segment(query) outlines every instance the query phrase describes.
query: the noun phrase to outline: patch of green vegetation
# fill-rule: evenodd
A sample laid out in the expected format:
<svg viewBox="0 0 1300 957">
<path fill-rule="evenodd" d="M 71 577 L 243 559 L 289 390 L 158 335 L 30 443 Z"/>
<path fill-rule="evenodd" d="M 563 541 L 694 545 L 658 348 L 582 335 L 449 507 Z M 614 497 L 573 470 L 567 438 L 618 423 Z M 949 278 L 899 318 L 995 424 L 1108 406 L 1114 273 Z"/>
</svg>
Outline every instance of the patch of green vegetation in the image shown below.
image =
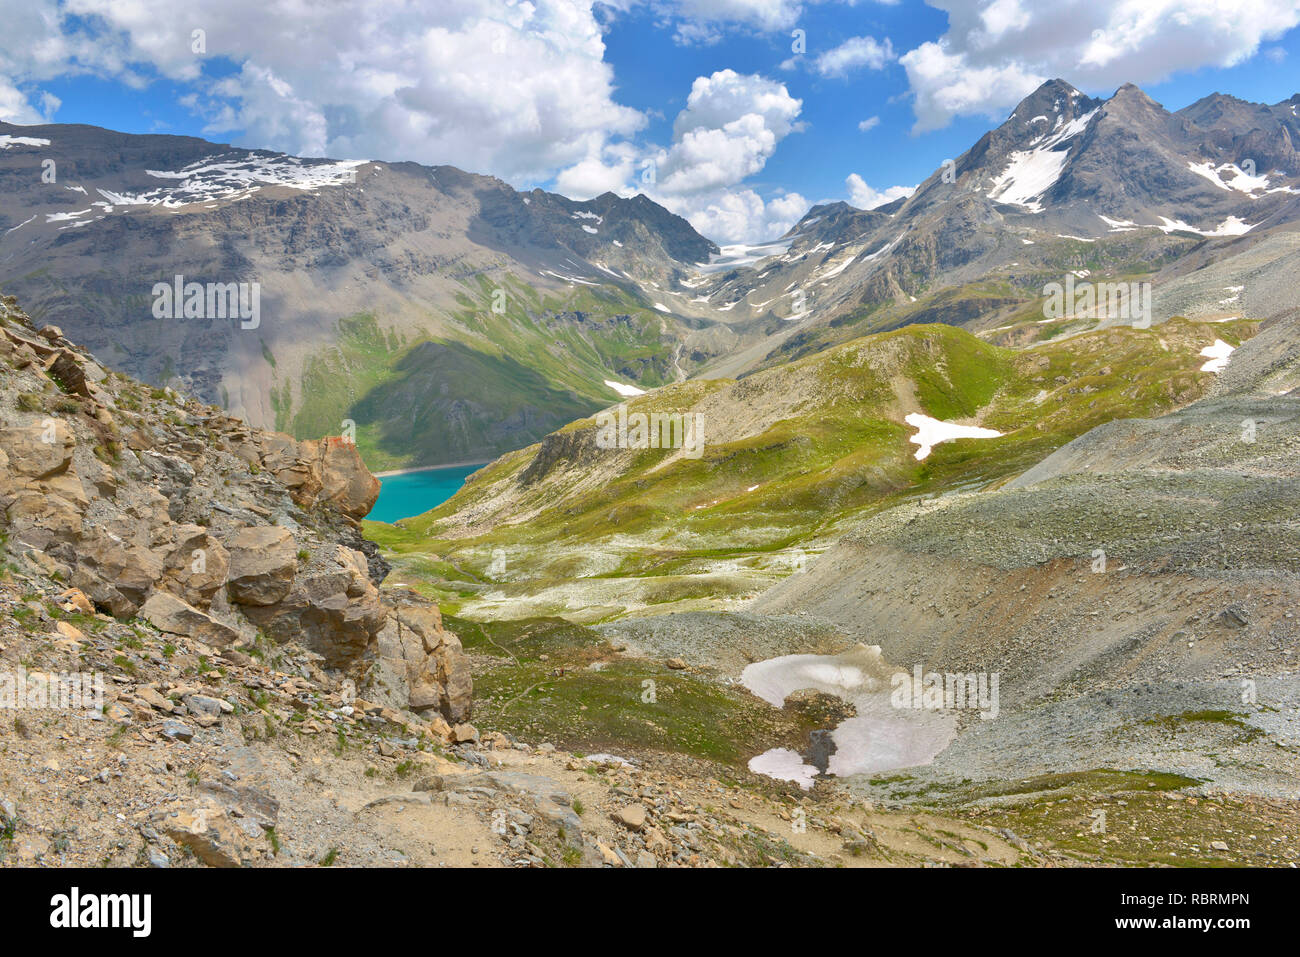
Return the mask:
<svg viewBox="0 0 1300 957">
<path fill-rule="evenodd" d="M 612 397 L 604 379 L 619 379 L 654 388 L 671 378 L 674 347 L 684 331 L 666 332 L 680 321 L 661 315 L 620 287 L 581 287 L 545 296 L 510 275 L 496 282 L 481 275 L 467 281 L 447 324 L 438 335 L 426 332 L 407 339 L 381 328 L 378 316 L 366 312 L 339 320 L 337 342 L 305 362 L 295 410 L 289 388 L 272 396 L 278 422 L 301 439 L 337 435 L 345 419 L 356 421 L 358 451 L 373 470 L 487 458 L 527 443 L 608 404 Z M 506 436 L 499 432 L 500 422 L 515 423 L 517 430 Z"/>
<path fill-rule="evenodd" d="M 1175 732 L 1186 729 L 1186 725 L 1200 723 L 1220 724 L 1242 732 L 1247 740 L 1261 736 L 1265 733 L 1261 729 L 1242 720 L 1241 714 L 1224 710 L 1201 710 L 1199 711 L 1187 711 L 1177 715 L 1166 715 L 1147 719 L 1142 723 Z"/>
<path fill-rule="evenodd" d="M 959 328 L 938 324 L 909 327 L 860 339 L 741 382 L 692 380 L 628 402 L 634 412 L 671 412 L 741 401 L 739 395 L 781 389 L 791 411 L 757 434 L 731 437 L 705 422 L 706 444 L 701 457 L 666 460 L 667 452 L 652 448 L 627 457 L 609 480 L 574 497 L 542 478 L 535 498 L 527 494 L 500 515 L 504 523 L 467 537 L 456 523 L 458 511 L 491 515 L 493 499 L 507 489 L 518 500 L 520 473 L 538 457 L 538 445 L 508 454 L 480 471 L 456 496 L 435 510 L 392 527 L 368 523 L 366 532 L 402 562 L 402 580 L 432 584 L 431 597 L 459 603 L 474 597 L 457 583 L 486 582 L 494 547 L 512 552 L 512 580 L 532 579 L 533 587 L 579 575 L 664 577 L 665 582 L 648 600 L 658 602 L 717 596 L 727 581 L 667 581 L 682 569 L 695 576 L 708 563 L 786 549 L 910 498 L 993 485 L 1027 468 L 1083 432 L 1115 418 L 1157 415 L 1198 398 L 1214 377 L 1200 371 L 1199 350 L 1216 336 L 1234 342 L 1252 334 L 1257 324 L 1245 320 L 1213 326 L 1176 318 L 1154 329 L 1116 328 L 1087 333 L 1017 351 L 989 344 Z M 941 420 L 973 420 L 1002 433 L 1002 437 L 941 443 L 919 462 L 900 408 L 910 407 Z M 583 573 L 585 547 L 614 537 L 638 537 L 644 544 L 610 567 Z M 571 422 L 561 433 L 595 428 L 593 418 Z M 512 514 L 535 507 L 526 523 L 504 524 Z"/>
<path fill-rule="evenodd" d="M 475 675 L 475 715 L 486 726 L 529 740 L 548 740 L 567 750 L 584 753 L 601 751 L 678 753 L 734 765 L 742 764 L 755 754 L 781 743 L 803 748 L 813 724 L 801 716 L 770 707 L 741 690 L 686 673 L 670 671 L 659 661 L 620 657 L 604 639 L 587 628 L 556 618 L 479 623 L 447 616 L 445 626 L 459 636 L 466 650 L 491 662 Z"/>
<path fill-rule="evenodd" d="M 967 804 L 984 799 L 1051 792 L 1066 792 L 1076 794 L 1160 791 L 1175 791 L 1196 786 L 1201 783 L 1198 779 L 1165 772 L 1136 770 L 1095 769 L 1087 771 L 1051 773 L 1020 780 L 997 780 L 974 783 L 969 781 L 953 784 L 934 782 L 914 791 L 896 790 L 890 793 L 896 799 L 916 799 L 921 806 Z M 905 776 L 873 780 L 871 784 L 884 786 L 894 783 L 905 783 L 913 779 Z"/>
</svg>

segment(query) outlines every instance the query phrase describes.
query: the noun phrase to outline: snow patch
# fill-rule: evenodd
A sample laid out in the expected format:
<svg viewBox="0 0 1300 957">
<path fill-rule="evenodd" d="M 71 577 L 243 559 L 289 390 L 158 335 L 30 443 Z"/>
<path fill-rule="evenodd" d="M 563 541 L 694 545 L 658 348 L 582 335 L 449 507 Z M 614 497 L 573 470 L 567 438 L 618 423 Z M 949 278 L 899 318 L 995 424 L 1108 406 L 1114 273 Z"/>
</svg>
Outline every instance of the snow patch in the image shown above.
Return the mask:
<svg viewBox="0 0 1300 957">
<path fill-rule="evenodd" d="M 1231 355 L 1236 348 L 1217 338 L 1213 345 L 1205 347 L 1200 351 L 1199 355 L 1208 359 L 1201 367 L 1201 371 L 1217 374 L 1221 372 L 1227 367 Z"/>
<path fill-rule="evenodd" d="M 967 438 L 987 438 L 998 437 L 1003 434 L 995 430 L 941 421 L 918 413 L 910 413 L 903 420 L 919 432 L 908 440 L 920 446 L 914 456 L 918 460 L 924 460 L 930 453 L 935 445 L 956 439 Z"/>
<path fill-rule="evenodd" d="M 26 146 L 37 147 L 48 146 L 52 143 L 47 139 L 28 137 L 16 136 L 5 134 L 0 136 L 0 149 L 7 149 L 19 146 Z"/>
<path fill-rule="evenodd" d="M 1059 115 L 1056 129 L 1036 140 L 1033 150 L 1011 152 L 1007 166 L 1002 173 L 992 180 L 992 188 L 987 196 L 994 201 L 1020 206 L 1034 213 L 1043 211 L 1039 199 L 1059 180 L 1068 159 L 1069 148 L 1060 149 L 1061 145 L 1084 131 L 1097 111 L 1093 110 L 1062 126 Z"/>
<path fill-rule="evenodd" d="M 622 383 L 612 380 L 603 380 L 605 385 L 610 388 L 617 394 L 621 396 L 628 397 L 643 395 L 645 391 L 634 386 Z"/>
<path fill-rule="evenodd" d="M 1183 231 L 1192 232 L 1207 237 L 1239 236 L 1249 232 L 1256 224 L 1247 224 L 1236 216 L 1229 216 L 1220 226 L 1213 230 L 1201 230 L 1189 225 L 1181 220 L 1172 220 L 1167 217 L 1161 216 L 1163 225 L 1156 227 L 1166 234 L 1176 231 Z"/>
<path fill-rule="evenodd" d="M 1265 175 L 1249 175 L 1232 163 L 1228 163 L 1215 167 L 1211 161 L 1200 164 L 1188 162 L 1189 169 L 1194 173 L 1204 178 L 1225 191 L 1237 191 L 1252 196 L 1257 191 L 1267 189 L 1270 183 Z"/>
</svg>

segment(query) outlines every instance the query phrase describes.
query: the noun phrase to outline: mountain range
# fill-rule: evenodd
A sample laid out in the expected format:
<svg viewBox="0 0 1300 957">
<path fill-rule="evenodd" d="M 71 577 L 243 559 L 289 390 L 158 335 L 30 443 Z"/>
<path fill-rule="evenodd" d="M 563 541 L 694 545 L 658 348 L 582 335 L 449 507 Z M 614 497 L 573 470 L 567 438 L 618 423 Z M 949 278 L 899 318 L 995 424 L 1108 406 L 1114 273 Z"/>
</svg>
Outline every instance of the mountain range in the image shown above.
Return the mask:
<svg viewBox="0 0 1300 957">
<path fill-rule="evenodd" d="M 375 469 L 483 460 L 523 446 L 624 396 L 693 377 L 736 377 L 812 354 L 869 333 L 932 322 L 961 326 L 998 345 L 1021 346 L 1040 339 L 1043 288 L 1063 276 L 1153 283 L 1155 317 L 1266 315 L 1285 302 L 1285 279 L 1296 262 L 1295 223 L 1300 216 L 1299 95 L 1270 107 L 1215 94 L 1172 113 L 1130 84 L 1101 101 L 1053 79 L 1024 100 L 1005 122 L 922 182 L 911 196 L 869 211 L 834 202 L 816 206 L 782 238 L 762 245 L 719 247 L 652 200 L 606 194 L 582 203 L 445 166 L 308 159 L 173 136 L 121 134 L 86 126 L 0 127 L 0 286 L 20 296 L 37 320 L 59 324 L 112 365 L 155 384 L 169 384 L 261 425 L 310 439 L 356 429 L 358 447 Z M 261 313 L 256 328 L 224 318 L 156 319 L 153 288 L 179 276 L 189 283 L 258 283 Z M 1053 335 L 1106 325 L 1105 318 L 1083 317 Z"/>
</svg>

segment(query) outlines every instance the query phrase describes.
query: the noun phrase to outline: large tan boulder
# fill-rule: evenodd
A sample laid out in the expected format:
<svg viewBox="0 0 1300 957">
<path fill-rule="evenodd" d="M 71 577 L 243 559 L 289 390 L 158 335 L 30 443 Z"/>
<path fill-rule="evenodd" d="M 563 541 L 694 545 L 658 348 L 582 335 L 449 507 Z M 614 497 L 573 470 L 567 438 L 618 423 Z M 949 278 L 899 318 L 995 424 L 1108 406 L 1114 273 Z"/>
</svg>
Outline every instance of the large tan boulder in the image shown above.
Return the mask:
<svg viewBox="0 0 1300 957">
<path fill-rule="evenodd" d="M 435 663 L 434 675 L 443 688 L 444 699 L 443 714 L 452 722 L 464 721 L 470 717 L 472 708 L 472 677 L 468 658 L 464 653 L 458 636 L 448 632 L 443 643 L 432 656 Z"/>
<path fill-rule="evenodd" d="M 189 524 L 176 526 L 168 526 L 155 536 L 153 548 L 163 554 L 164 572 L 159 586 L 199 608 L 206 608 L 227 579 L 229 572 L 229 554 L 223 545 L 201 526 Z"/>
<path fill-rule="evenodd" d="M 72 431 L 63 420 L 51 417 L 38 424 L 0 428 L 0 448 L 7 456 L 9 470 L 20 479 L 39 480 L 51 478 L 65 471 L 71 464 L 76 441 Z"/>
<path fill-rule="evenodd" d="M 5 512 L 10 534 L 19 541 L 40 550 L 47 550 L 52 544 L 77 542 L 83 531 L 82 508 L 58 495 L 32 489 L 23 489 L 13 495 Z"/>
<path fill-rule="evenodd" d="M 317 470 L 321 487 L 318 499 L 331 503 L 345 514 L 355 519 L 361 519 L 370 511 L 378 497 L 381 484 L 364 464 L 354 444 L 330 437 L 320 442 L 317 454 Z"/>
<path fill-rule="evenodd" d="M 241 528 L 229 541 L 229 561 L 227 585 L 231 601 L 241 605 L 268 606 L 277 604 L 289 594 L 297 571 L 297 547 L 292 535 L 287 529 L 276 526 L 256 526 Z"/>
<path fill-rule="evenodd" d="M 71 584 L 80 589 L 99 607 L 107 608 L 113 616 L 120 618 L 134 616 L 163 574 L 163 560 L 158 554 L 141 545 L 115 540 L 101 531 L 82 539 L 77 550 L 77 563 Z"/>
<path fill-rule="evenodd" d="M 163 632 L 193 638 L 211 645 L 224 646 L 236 641 L 240 636 L 238 631 L 176 597 L 166 592 L 159 591 L 151 595 L 140 610 L 139 615 Z"/>
<path fill-rule="evenodd" d="M 90 505 L 90 498 L 78 473 L 75 463 L 60 473 L 37 483 L 36 487 L 41 492 L 55 494 L 77 506 L 83 511 Z"/>
<path fill-rule="evenodd" d="M 359 672 L 362 657 L 384 622 L 386 611 L 380 601 L 378 589 L 370 582 L 364 554 L 343 546 L 335 546 L 333 551 L 316 559 L 311 569 L 299 575 L 288 595 L 281 601 L 269 606 L 248 606 L 243 609 L 245 615 L 273 638 L 280 641 L 295 640 L 324 657 L 324 667 Z"/>
<path fill-rule="evenodd" d="M 456 636 L 443 628 L 438 608 L 409 592 L 393 597 L 396 607 L 390 608 L 383 627 L 377 635 L 366 695 L 391 705 L 420 713 L 437 712 L 453 722 L 463 721 L 471 715 L 472 680 L 467 659 Z"/>
<path fill-rule="evenodd" d="M 260 826 L 242 827 L 232 811 L 213 798 L 207 797 L 197 803 L 190 799 L 177 800 L 156 810 L 150 817 L 154 827 L 178 843 L 190 849 L 199 860 L 212 867 L 232 868 L 248 865 L 270 856 L 271 848 Z"/>
</svg>

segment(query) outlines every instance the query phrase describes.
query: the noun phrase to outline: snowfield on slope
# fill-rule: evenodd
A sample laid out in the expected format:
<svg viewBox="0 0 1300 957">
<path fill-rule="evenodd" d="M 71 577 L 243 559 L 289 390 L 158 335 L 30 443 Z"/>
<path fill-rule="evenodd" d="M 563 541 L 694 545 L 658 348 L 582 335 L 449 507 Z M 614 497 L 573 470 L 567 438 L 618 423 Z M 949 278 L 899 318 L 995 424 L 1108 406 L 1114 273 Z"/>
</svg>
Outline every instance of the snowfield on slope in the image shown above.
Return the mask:
<svg viewBox="0 0 1300 957">
<path fill-rule="evenodd" d="M 934 445 L 960 438 L 988 438 L 999 437 L 1003 434 L 995 430 L 942 421 L 917 413 L 911 413 L 906 416 L 904 421 L 919 431 L 908 440 L 919 445 L 915 456 L 916 460 L 924 460 L 930 453 Z"/>
</svg>

